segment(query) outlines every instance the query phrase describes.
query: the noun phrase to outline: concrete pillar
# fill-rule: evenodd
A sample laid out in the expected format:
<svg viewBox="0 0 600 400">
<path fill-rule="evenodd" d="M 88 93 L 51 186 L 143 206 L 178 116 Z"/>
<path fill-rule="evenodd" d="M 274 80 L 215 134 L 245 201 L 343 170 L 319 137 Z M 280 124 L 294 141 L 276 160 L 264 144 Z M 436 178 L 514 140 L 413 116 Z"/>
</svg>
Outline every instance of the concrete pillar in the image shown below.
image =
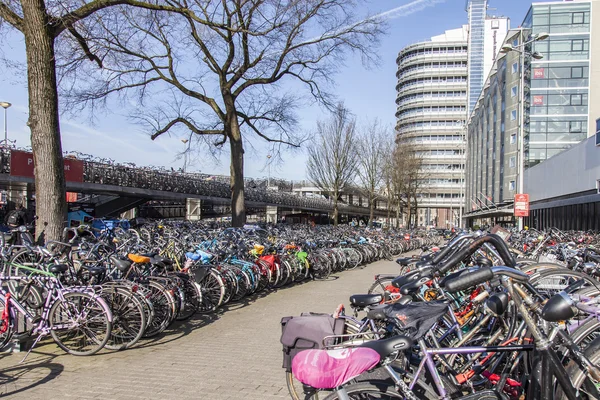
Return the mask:
<svg viewBox="0 0 600 400">
<path fill-rule="evenodd" d="M 269 223 L 273 223 L 273 224 L 277 223 L 278 215 L 278 207 L 276 206 L 266 206 L 266 222 Z"/>
<path fill-rule="evenodd" d="M 188 220 L 196 221 L 201 219 L 202 200 L 194 198 L 186 198 L 186 215 L 185 219 Z"/>
</svg>

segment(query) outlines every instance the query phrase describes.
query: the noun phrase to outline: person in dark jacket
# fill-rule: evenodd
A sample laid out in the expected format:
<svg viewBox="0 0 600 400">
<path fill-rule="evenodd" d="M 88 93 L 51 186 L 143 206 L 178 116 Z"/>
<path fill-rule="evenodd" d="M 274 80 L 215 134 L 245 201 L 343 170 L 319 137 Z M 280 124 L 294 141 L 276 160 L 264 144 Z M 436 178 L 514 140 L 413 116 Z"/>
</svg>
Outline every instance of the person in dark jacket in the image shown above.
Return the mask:
<svg viewBox="0 0 600 400">
<path fill-rule="evenodd" d="M 11 211 L 6 215 L 5 219 L 5 223 L 12 229 L 14 229 L 22 225 L 27 225 L 27 215 L 25 210 L 22 204 L 18 204 L 15 209 Z"/>
</svg>

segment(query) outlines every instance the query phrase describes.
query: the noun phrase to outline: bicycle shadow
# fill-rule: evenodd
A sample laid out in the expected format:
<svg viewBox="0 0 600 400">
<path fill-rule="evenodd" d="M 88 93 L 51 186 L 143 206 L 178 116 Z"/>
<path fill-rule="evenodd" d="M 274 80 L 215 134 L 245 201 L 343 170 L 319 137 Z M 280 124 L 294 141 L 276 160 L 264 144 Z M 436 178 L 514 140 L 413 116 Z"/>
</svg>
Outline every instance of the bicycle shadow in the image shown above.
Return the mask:
<svg viewBox="0 0 600 400">
<path fill-rule="evenodd" d="M 49 355 L 48 357 L 41 360 L 39 358 L 32 362 L 18 365 L 8 368 L 0 369 L 0 397 L 6 397 L 18 394 L 44 384 L 56 378 L 64 371 L 64 365 L 54 362 L 47 362 L 56 357 Z"/>
</svg>

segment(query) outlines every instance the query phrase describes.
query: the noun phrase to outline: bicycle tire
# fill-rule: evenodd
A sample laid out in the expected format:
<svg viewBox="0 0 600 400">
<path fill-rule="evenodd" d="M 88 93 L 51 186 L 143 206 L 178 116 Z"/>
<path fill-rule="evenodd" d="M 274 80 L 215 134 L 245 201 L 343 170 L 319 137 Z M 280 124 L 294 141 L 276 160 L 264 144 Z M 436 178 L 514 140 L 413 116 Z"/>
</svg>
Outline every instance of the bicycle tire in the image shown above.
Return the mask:
<svg viewBox="0 0 600 400">
<path fill-rule="evenodd" d="M 69 292 L 63 294 L 63 299 L 56 301 L 52 306 L 49 314 L 50 334 L 59 347 L 69 354 L 80 356 L 93 355 L 102 349 L 110 338 L 112 327 L 112 314 L 107 303 L 100 297 L 81 292 Z M 71 326 L 67 329 L 56 328 L 66 326 Z M 76 327 L 71 327 L 76 320 Z M 96 331 L 100 336 L 96 335 L 92 330 Z M 81 318 L 82 313 L 87 316 Z M 89 345 L 90 349 L 83 349 Z"/>
<path fill-rule="evenodd" d="M 125 287 L 109 287 L 103 289 L 101 296 L 108 304 L 113 315 L 113 323 L 110 337 L 105 346 L 106 349 L 118 351 L 133 347 L 142 337 L 146 329 L 147 323 L 143 303 L 132 292 Z"/>
</svg>

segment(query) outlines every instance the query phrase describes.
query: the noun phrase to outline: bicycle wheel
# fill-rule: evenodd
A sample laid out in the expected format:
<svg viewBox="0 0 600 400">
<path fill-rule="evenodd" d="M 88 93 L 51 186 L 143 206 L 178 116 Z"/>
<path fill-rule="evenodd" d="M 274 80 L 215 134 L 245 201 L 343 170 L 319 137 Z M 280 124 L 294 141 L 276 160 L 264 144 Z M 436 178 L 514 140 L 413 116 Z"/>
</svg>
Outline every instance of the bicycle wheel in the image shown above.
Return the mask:
<svg viewBox="0 0 600 400">
<path fill-rule="evenodd" d="M 225 285 L 223 280 L 217 272 L 211 269 L 198 284 L 201 286 L 201 302 L 199 305 L 198 312 L 203 314 L 215 311 L 223 302 L 225 294 Z"/>
<path fill-rule="evenodd" d="M 181 277 L 183 297 L 183 303 L 176 316 L 176 320 L 180 321 L 185 320 L 189 318 L 199 310 L 202 300 L 201 287 L 197 284 L 189 279 L 190 278 Z"/>
<path fill-rule="evenodd" d="M 587 371 L 582 369 L 575 361 L 571 361 L 565 368 L 570 380 L 582 399 L 593 399 L 597 400 L 597 397 L 592 395 L 596 390 L 598 383 L 590 377 L 590 375 Z M 584 350 L 585 355 L 593 365 L 598 366 L 600 365 L 600 338 L 595 338 Z M 559 400 L 566 400 L 567 398 L 559 384 L 558 384 L 554 399 Z"/>
<path fill-rule="evenodd" d="M 104 347 L 110 338 L 112 327 L 112 314 L 105 300 L 99 297 L 80 292 L 64 293 L 63 298 L 54 303 L 49 314 L 50 332 L 52 337 L 59 347 L 69 354 L 81 356 L 95 354 Z"/>
<path fill-rule="evenodd" d="M 375 381 L 371 382 L 363 382 L 344 386 L 349 399 L 379 399 L 383 400 L 390 399 L 404 399 L 404 396 L 399 393 L 396 389 L 395 386 L 384 381 Z M 327 400 L 337 400 L 344 399 L 334 392 L 324 398 Z"/>
<path fill-rule="evenodd" d="M 545 295 L 549 298 L 563 290 L 570 285 L 582 278 L 585 282 L 585 287 L 599 287 L 600 283 L 585 273 L 564 269 L 552 270 L 541 271 L 537 276 L 530 279 L 531 284 L 541 293 Z"/>
<path fill-rule="evenodd" d="M 148 326 L 143 336 L 147 338 L 155 336 L 161 333 L 170 325 L 174 318 L 175 308 L 175 298 L 163 285 L 155 281 L 150 281 L 147 287 L 150 289 L 149 299 L 154 307 L 154 314 L 151 322 Z"/>
<path fill-rule="evenodd" d="M 134 346 L 142 337 L 146 328 L 146 314 L 142 303 L 128 288 L 114 287 L 103 288 L 102 297 L 108 303 L 113 315 L 113 321 L 111 334 L 109 339 L 105 346 L 107 349 L 119 351 Z"/>
</svg>

